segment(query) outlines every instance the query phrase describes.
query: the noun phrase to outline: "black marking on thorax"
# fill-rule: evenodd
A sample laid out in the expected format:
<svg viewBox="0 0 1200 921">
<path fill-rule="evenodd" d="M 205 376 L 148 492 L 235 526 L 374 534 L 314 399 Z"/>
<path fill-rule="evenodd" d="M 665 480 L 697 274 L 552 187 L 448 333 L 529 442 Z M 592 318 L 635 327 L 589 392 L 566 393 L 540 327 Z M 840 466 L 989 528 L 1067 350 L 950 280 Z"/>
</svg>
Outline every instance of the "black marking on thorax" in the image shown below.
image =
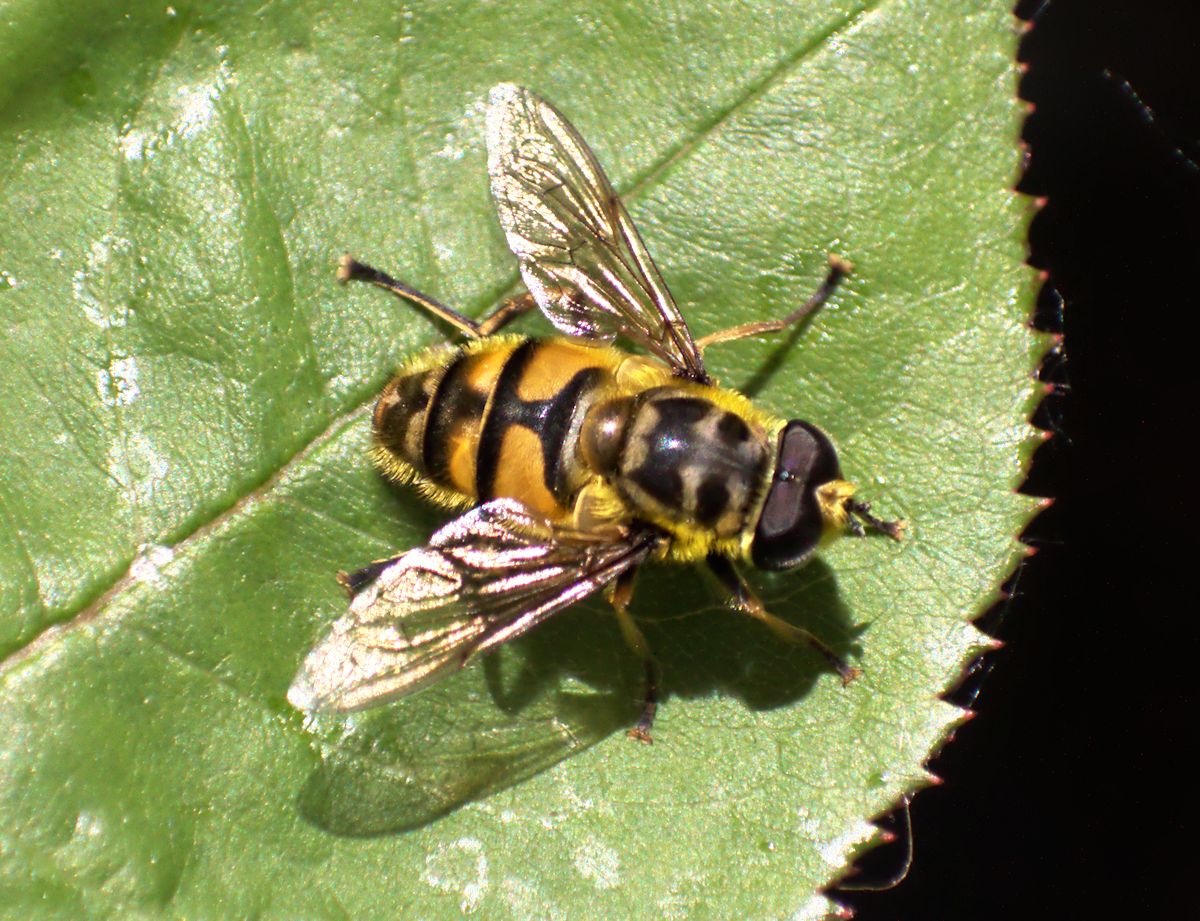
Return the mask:
<svg viewBox="0 0 1200 921">
<path fill-rule="evenodd" d="M 667 508 L 684 509 L 684 485 L 681 471 L 691 453 L 695 451 L 693 427 L 715 409 L 708 401 L 691 397 L 673 397 L 651 401 L 652 410 L 657 414 L 657 421 L 643 439 L 644 457 L 636 467 L 626 471 L 626 475 L 650 496 Z"/>
<path fill-rule="evenodd" d="M 766 459 L 763 447 L 756 442 L 746 421 L 704 398 L 685 395 L 654 396 L 652 391 L 631 428 L 637 431 L 623 451 L 622 472 L 634 486 L 680 520 L 692 520 L 701 525 L 726 532 L 732 529 L 731 521 L 743 520 Z"/>
</svg>

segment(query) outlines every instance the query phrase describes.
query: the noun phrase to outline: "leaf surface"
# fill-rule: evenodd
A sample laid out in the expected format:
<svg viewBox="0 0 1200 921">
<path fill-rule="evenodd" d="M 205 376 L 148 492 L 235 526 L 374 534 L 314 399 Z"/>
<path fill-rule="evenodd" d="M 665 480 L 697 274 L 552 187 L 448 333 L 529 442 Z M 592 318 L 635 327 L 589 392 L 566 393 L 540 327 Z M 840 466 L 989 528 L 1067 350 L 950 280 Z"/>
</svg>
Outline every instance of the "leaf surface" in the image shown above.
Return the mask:
<svg viewBox="0 0 1200 921">
<path fill-rule="evenodd" d="M 1031 501 L 1013 493 L 1032 448 L 1033 369 L 1045 345 L 1027 329 L 1033 281 L 1022 263 L 1027 206 L 1010 191 L 1018 168 L 1013 22 L 1003 7 L 946 2 L 710 4 L 428 3 L 409 8 L 126 4 L 121 11 L 28 0 L 0 8 L 0 194 L 9 218 L 0 229 L 0 656 L 0 908 L 19 917 L 451 917 L 823 917 L 832 907 L 819 891 L 877 834 L 867 820 L 927 780 L 921 765 L 963 714 L 938 698 L 986 641 L 971 625 L 1014 564 Z M 640 671 L 599 605 L 572 611 L 438 687 L 379 711 L 306 725 L 283 697 L 302 655 L 345 605 L 331 574 L 425 540 L 442 516 L 380 480 L 365 458 L 369 403 L 396 363 L 442 333 L 375 290 L 336 288 L 331 267 L 345 249 L 478 316 L 513 289 L 517 276 L 489 202 L 482 137 L 487 88 L 503 79 L 531 85 L 568 114 L 608 169 L 696 334 L 788 312 L 818 285 L 831 251 L 857 266 L 827 308 L 796 336 L 713 347 L 709 370 L 777 414 L 820 423 L 876 510 L 911 522 L 911 540 L 841 540 L 801 572 L 755 579 L 772 609 L 827 638 L 865 671 L 845 690 L 814 656 L 721 609 L 716 592 L 690 571 L 661 567 L 643 573 L 634 607 L 664 667 L 666 696 L 652 749 L 627 742 Z"/>
</svg>

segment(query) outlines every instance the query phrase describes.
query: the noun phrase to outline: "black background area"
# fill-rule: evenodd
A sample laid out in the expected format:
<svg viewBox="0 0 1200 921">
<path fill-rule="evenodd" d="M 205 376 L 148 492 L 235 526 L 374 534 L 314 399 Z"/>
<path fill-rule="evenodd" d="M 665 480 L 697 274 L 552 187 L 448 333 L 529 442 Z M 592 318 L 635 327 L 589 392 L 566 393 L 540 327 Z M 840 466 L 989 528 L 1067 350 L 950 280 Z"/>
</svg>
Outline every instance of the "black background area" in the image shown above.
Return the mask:
<svg viewBox="0 0 1200 921">
<path fill-rule="evenodd" d="M 1035 419 L 1055 436 L 1038 451 L 1026 491 L 1058 500 L 1029 527 L 1024 538 L 1039 551 L 1009 583 L 1013 598 L 987 615 L 980 625 L 1005 641 L 951 698 L 978 711 L 931 766 L 945 784 L 918 794 L 911 807 L 914 863 L 905 881 L 885 892 L 834 892 L 862 921 L 1089 918 L 1200 919 L 1200 845 L 1196 844 L 1197 738 L 1197 524 L 1200 520 L 1194 461 L 1200 339 L 1190 325 L 1200 313 L 1200 3 L 1097 0 L 1022 2 L 1015 12 L 1032 21 L 1021 45 L 1022 97 L 1035 106 L 1024 129 L 1030 159 L 1020 190 L 1047 200 L 1030 231 L 1030 262 L 1050 275 L 1038 304 L 1038 326 L 1063 334 L 1063 349 L 1043 366 L 1041 379 L 1059 386 Z M 868 854 L 855 881 L 880 883 L 903 865 L 901 842 Z M 904 837 L 903 818 L 884 822 Z"/>
</svg>

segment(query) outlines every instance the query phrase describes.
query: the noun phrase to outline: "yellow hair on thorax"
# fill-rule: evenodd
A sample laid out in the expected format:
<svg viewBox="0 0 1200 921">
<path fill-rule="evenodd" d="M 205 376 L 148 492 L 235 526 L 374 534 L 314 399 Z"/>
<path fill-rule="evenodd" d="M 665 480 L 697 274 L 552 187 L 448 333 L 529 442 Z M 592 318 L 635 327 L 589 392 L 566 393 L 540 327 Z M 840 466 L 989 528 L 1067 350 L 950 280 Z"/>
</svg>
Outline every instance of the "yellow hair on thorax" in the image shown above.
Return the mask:
<svg viewBox="0 0 1200 921">
<path fill-rule="evenodd" d="M 711 531 L 697 527 L 682 527 L 674 525 L 672 539 L 665 554 L 665 558 L 678 563 L 701 562 L 713 553 L 733 560 L 744 556 L 743 537 L 717 538 Z"/>
</svg>

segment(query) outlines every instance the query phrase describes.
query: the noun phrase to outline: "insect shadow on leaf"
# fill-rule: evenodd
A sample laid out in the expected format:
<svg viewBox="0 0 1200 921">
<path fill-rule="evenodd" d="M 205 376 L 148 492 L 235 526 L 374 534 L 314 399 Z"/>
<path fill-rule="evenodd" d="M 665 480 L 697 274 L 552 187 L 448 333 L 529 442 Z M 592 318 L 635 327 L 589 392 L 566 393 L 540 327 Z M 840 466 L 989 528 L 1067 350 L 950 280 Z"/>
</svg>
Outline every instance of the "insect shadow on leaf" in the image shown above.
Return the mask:
<svg viewBox="0 0 1200 921">
<path fill-rule="evenodd" d="M 306 820 L 329 832 L 346 837 L 384 836 L 419 829 L 457 809 L 524 782 L 624 729 L 639 706 L 641 671 L 625 649 L 609 611 L 597 600 L 568 611 L 484 658 L 480 668 L 469 669 L 398 704 L 343 717 L 312 717 L 318 761 L 300 792 L 297 805 Z M 720 590 L 672 566 L 651 566 L 642 575 L 634 608 L 663 665 L 662 699 L 736 698 L 750 712 L 789 707 L 805 696 L 827 669 L 819 653 L 805 647 L 783 644 L 750 619 L 733 617 L 719 600 Z M 820 629 L 840 654 L 859 654 L 855 638 L 864 628 L 851 626 L 831 569 L 818 558 L 801 572 L 766 585 L 767 599 L 779 601 L 778 592 L 805 612 L 804 623 Z"/>
</svg>

